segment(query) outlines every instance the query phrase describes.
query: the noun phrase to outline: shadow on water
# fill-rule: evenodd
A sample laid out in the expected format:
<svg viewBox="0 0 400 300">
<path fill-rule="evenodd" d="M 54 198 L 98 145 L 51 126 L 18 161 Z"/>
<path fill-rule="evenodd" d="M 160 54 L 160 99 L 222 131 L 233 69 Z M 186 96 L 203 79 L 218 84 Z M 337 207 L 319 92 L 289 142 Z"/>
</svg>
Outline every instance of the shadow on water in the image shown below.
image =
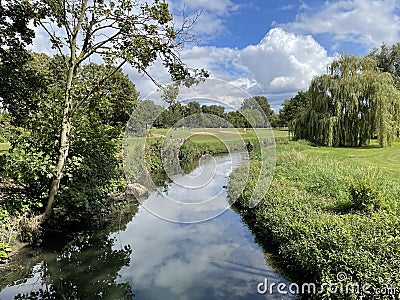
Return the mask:
<svg viewBox="0 0 400 300">
<path fill-rule="evenodd" d="M 130 299 L 134 297 L 129 283 L 116 283 L 119 270 L 130 263 L 130 256 L 132 252 L 129 244 L 114 250 L 115 238 L 110 238 L 110 232 L 114 232 L 125 228 L 127 224 L 136 213 L 138 208 L 138 204 L 132 204 L 127 206 L 110 221 L 105 228 L 92 232 L 76 233 L 72 236 L 65 236 L 53 233 L 46 238 L 44 244 L 39 248 L 27 248 L 19 254 L 13 257 L 11 265 L 2 271 L 3 278 L 0 282 L 1 291 L 0 299 L 126 299 Z"/>
</svg>

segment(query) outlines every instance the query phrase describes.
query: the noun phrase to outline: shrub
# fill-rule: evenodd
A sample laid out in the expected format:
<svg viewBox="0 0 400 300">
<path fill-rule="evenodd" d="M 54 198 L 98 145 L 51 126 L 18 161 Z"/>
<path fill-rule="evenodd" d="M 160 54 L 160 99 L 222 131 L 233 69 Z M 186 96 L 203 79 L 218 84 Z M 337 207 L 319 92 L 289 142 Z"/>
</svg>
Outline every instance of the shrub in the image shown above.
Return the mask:
<svg viewBox="0 0 400 300">
<path fill-rule="evenodd" d="M 384 205 L 384 198 L 383 193 L 379 190 L 376 178 L 369 173 L 368 173 L 358 177 L 350 177 L 349 182 L 349 191 L 351 196 L 352 204 L 352 208 L 359 211 L 375 211 L 381 209 Z"/>
</svg>

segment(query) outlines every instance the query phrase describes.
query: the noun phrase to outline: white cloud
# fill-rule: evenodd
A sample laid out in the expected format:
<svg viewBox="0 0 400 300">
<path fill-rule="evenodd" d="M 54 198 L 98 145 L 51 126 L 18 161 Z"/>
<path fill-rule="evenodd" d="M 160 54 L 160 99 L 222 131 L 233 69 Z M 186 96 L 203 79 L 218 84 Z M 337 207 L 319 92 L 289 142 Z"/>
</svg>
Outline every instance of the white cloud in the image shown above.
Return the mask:
<svg viewBox="0 0 400 300">
<path fill-rule="evenodd" d="M 322 8 L 303 7 L 304 11 L 297 16 L 296 21 L 282 26 L 287 29 L 294 32 L 317 34 L 328 34 L 332 35 L 335 41 L 350 41 L 363 44 L 369 47 L 373 47 L 378 45 L 383 41 L 389 44 L 397 42 L 400 37 L 400 17 L 395 13 L 400 5 L 398 0 L 343 0 L 341 1 L 326 1 Z"/>
<path fill-rule="evenodd" d="M 273 95 L 287 94 L 294 95 L 297 91 L 307 89 L 312 77 L 324 73 L 327 65 L 331 60 L 325 49 L 310 36 L 296 35 L 285 31 L 279 28 L 275 28 L 270 30 L 258 44 L 249 46 L 243 49 L 219 48 L 211 46 L 203 47 L 198 46 L 183 50 L 181 54 L 182 59 L 189 66 L 195 68 L 203 68 L 211 72 L 212 77 L 225 80 L 255 95 L 267 95 L 281 102 L 285 100 Z M 156 88 L 145 78 L 138 76 L 135 72 L 131 72 L 131 78 L 136 84 L 143 97 Z M 169 83 L 169 75 L 160 63 L 156 63 L 149 71 L 159 81 L 163 83 Z M 275 103 L 275 107 L 280 106 Z"/>
<path fill-rule="evenodd" d="M 257 82 L 257 88 L 258 92 L 271 93 L 295 92 L 299 90 L 307 89 L 309 83 L 313 77 L 326 71 L 326 66 L 330 60 L 325 49 L 320 45 L 310 36 L 296 35 L 285 31 L 279 28 L 275 28 L 270 30 L 266 36 L 256 45 L 251 45 L 247 47 L 240 52 L 238 61 L 244 66 Z"/>
<path fill-rule="evenodd" d="M 292 10 L 296 7 L 295 6 L 294 4 L 290 4 L 288 5 L 284 5 L 279 8 L 280 11 L 285 11 Z"/>
<path fill-rule="evenodd" d="M 191 68 L 203 68 L 211 72 L 213 78 L 225 80 L 247 91 L 253 95 L 266 95 L 270 100 L 272 107 L 277 108 L 288 95 L 293 96 L 297 91 L 307 89 L 310 81 L 314 76 L 325 72 L 326 66 L 330 60 L 325 49 L 310 36 L 290 33 L 280 28 L 272 28 L 258 44 L 249 46 L 243 49 L 225 47 L 221 48 L 213 46 L 198 46 L 188 47 L 182 50 L 181 55 L 182 60 Z M 228 16 L 239 7 L 230 0 L 213 1 L 193 0 L 185 4 L 188 12 L 192 12 L 203 8 L 203 12 L 197 23 L 197 32 L 202 38 L 217 34 L 219 30 L 224 30 L 224 18 Z M 124 70 L 135 84 L 143 99 L 151 92 L 158 88 L 146 77 L 128 66 Z M 170 82 L 169 74 L 158 60 L 148 71 L 158 82 L 165 84 Z M 33 47 L 33 51 L 52 53 L 47 39 L 39 29 Z M 183 1 L 171 3 L 175 16 L 183 5 Z M 289 27 L 300 27 L 301 21 L 286 25 Z M 231 99 L 233 103 L 236 98 L 227 96 L 226 99 Z M 97 58 L 95 62 L 101 62 Z"/>
</svg>

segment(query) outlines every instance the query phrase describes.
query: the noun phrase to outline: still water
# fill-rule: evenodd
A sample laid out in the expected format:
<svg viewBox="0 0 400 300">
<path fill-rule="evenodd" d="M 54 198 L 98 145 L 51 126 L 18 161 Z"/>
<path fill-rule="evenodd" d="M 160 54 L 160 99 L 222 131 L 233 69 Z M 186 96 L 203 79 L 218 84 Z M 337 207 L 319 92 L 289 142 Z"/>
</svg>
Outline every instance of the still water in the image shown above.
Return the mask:
<svg viewBox="0 0 400 300">
<path fill-rule="evenodd" d="M 149 211 L 147 203 L 162 202 L 163 197 L 186 199 L 191 203 L 198 201 L 224 197 L 227 204 L 226 192 L 223 186 L 227 184 L 229 172 L 244 159 L 239 153 L 231 156 L 222 156 L 202 160 L 201 165 L 187 176 L 197 178 L 200 172 L 208 172 L 208 169 L 220 170 L 213 173 L 213 180 L 202 186 L 201 191 L 182 188 L 183 176 L 151 193 L 143 205 L 132 208 L 123 214 L 104 231 L 92 233 L 82 233 L 67 242 L 55 241 L 38 249 L 20 255 L 12 271 L 2 272 L 5 278 L 0 280 L 0 299 L 154 299 L 286 299 L 295 298 L 276 293 L 260 295 L 257 291 L 257 286 L 267 278 L 268 284 L 289 283 L 272 269 L 267 263 L 262 249 L 254 240 L 252 233 L 243 223 L 239 215 L 229 208 L 206 221 L 193 224 L 166 221 Z"/>
</svg>

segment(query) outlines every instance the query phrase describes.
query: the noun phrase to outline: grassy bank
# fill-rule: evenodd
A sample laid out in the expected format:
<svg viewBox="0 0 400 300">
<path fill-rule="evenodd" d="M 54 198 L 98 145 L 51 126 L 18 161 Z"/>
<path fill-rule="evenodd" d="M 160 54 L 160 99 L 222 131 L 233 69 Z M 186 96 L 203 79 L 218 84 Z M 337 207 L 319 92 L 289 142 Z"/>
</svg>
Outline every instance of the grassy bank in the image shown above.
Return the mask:
<svg viewBox="0 0 400 300">
<path fill-rule="evenodd" d="M 274 135 L 277 143 L 288 143 L 287 131 L 272 130 L 263 128 L 255 129 L 215 128 L 200 128 L 186 129 L 178 128 L 177 130 L 169 129 L 152 129 L 146 138 L 127 138 L 125 144 L 126 164 L 130 178 L 135 178 L 136 174 L 145 168 L 150 171 L 159 172 L 163 167 L 161 156 L 161 149 L 165 146 L 164 150 L 169 148 L 168 143 L 172 143 L 171 148 L 180 152 L 173 154 L 178 156 L 182 162 L 195 160 L 204 154 L 220 154 L 238 151 L 246 151 L 246 144 L 250 141 L 255 151 L 260 148 L 259 141 L 263 142 L 273 138 Z M 144 143 L 146 146 L 144 152 L 145 162 L 140 161 L 142 157 L 138 153 L 143 152 L 137 147 L 143 147 Z"/>
<path fill-rule="evenodd" d="M 298 282 L 312 282 L 317 284 L 321 293 L 311 296 L 317 299 L 360 299 L 385 298 L 392 299 L 392 295 L 381 295 L 382 288 L 400 288 L 400 239 L 399 235 L 400 229 L 400 190 L 399 179 L 400 161 L 382 162 L 374 155 L 390 159 L 400 152 L 400 144 L 386 149 L 356 149 L 318 148 L 312 147 L 303 142 L 292 142 L 286 145 L 279 145 L 277 150 L 277 164 L 273 181 L 266 195 L 255 209 L 249 209 L 247 205 L 255 179 L 252 178 L 261 162 L 253 160 L 248 184 L 244 192 L 235 205 L 254 232 L 258 240 L 266 247 L 279 255 L 282 266 L 288 270 Z M 230 187 L 234 186 L 241 177 L 239 168 L 231 176 Z M 335 291 L 331 286 L 340 288 Z M 362 286 L 369 287 L 363 291 Z M 381 163 L 385 168 L 381 169 Z"/>
</svg>

